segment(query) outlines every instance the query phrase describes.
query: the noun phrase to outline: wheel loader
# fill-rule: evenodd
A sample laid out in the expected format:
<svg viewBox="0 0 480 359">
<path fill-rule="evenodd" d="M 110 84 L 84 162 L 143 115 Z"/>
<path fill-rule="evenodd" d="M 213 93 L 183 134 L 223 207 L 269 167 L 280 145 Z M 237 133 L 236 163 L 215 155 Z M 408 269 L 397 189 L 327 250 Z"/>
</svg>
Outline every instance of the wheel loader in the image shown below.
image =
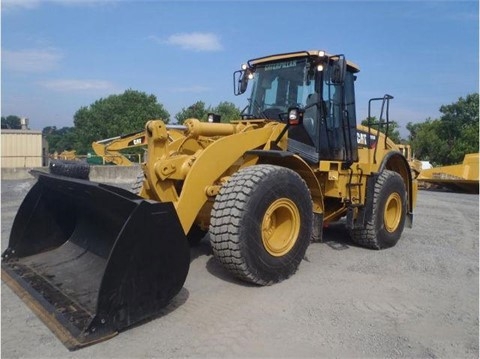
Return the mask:
<svg viewBox="0 0 480 359">
<path fill-rule="evenodd" d="M 271 285 L 290 277 L 298 268 L 311 242 L 321 241 L 323 227 L 334 221 L 343 221 L 356 245 L 374 249 L 390 248 L 397 243 L 405 226 L 411 227 L 417 188 L 406 159 L 388 138 L 390 94 L 369 100 L 368 113 L 376 106 L 380 108 L 379 124 L 357 127 L 354 84 L 360 68 L 342 55 L 333 55 L 317 50 L 287 53 L 252 59 L 233 75 L 235 95 L 242 95 L 250 86 L 251 94 L 239 120 L 220 124 L 216 115 L 210 123 L 191 118 L 173 128 L 160 120 L 150 120 L 144 126 L 149 158 L 142 165 L 143 173 L 139 195 L 109 185 L 44 173 L 34 173 L 39 178 L 24 200 L 14 221 L 8 247 L 2 255 L 2 278 L 39 316 L 70 350 L 102 341 L 135 324 L 156 316 L 182 288 L 189 269 L 189 243 L 207 234 L 215 257 L 233 277 L 259 285 Z"/>
</svg>

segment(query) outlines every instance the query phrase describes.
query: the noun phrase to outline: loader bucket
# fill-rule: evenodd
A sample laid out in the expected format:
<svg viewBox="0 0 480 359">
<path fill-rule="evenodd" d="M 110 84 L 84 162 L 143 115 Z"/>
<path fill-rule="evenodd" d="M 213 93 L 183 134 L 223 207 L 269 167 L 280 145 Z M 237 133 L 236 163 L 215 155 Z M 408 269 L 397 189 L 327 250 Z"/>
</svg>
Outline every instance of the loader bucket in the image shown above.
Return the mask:
<svg viewBox="0 0 480 359">
<path fill-rule="evenodd" d="M 181 290 L 187 275 L 190 259 L 188 243 L 172 203 L 161 203 L 145 200 L 125 190 L 99 183 L 41 173 L 37 173 L 38 181 L 28 193 L 20 207 L 13 224 L 8 247 L 2 255 L 2 278 L 32 309 L 71 351 L 112 337 L 122 329 L 161 313 L 161 309 Z"/>
</svg>

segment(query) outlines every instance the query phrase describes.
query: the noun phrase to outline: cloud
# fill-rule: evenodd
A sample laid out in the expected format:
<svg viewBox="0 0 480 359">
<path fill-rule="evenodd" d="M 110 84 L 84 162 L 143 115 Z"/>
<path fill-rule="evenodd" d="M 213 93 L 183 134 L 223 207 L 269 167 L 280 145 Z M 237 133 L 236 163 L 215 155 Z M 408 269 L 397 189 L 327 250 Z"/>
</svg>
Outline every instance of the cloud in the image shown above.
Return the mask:
<svg viewBox="0 0 480 359">
<path fill-rule="evenodd" d="M 191 33 L 180 33 L 174 34 L 168 37 L 166 41 L 163 41 L 152 35 L 151 38 L 158 42 L 162 43 L 166 43 L 170 45 L 177 46 L 185 50 L 204 51 L 217 51 L 222 50 L 222 46 L 220 40 L 218 36 L 212 33 L 204 33 L 195 32 Z"/>
<path fill-rule="evenodd" d="M 108 81 L 100 80 L 84 80 L 64 79 L 59 80 L 51 80 L 42 82 L 39 84 L 48 89 L 55 91 L 97 91 L 112 90 L 114 89 L 114 85 Z"/>
<path fill-rule="evenodd" d="M 2 0 L 1 5 L 1 7 L 3 11 L 7 11 L 17 9 L 26 9 L 28 10 L 33 9 L 38 7 L 40 3 L 40 0 Z"/>
<path fill-rule="evenodd" d="M 25 49 L 16 51 L 6 50 L 2 50 L 2 65 L 5 69 L 18 72 L 31 72 L 35 73 L 42 72 L 47 72 L 55 68 L 63 57 L 63 56 L 58 50 L 50 48 L 51 49 Z"/>
<path fill-rule="evenodd" d="M 48 2 L 60 5 L 67 6 L 102 6 L 116 3 L 122 0 L 47 0 L 1 0 L 1 7 L 3 11 L 24 10 L 30 10 L 35 9 L 39 7 L 43 4 Z"/>
</svg>

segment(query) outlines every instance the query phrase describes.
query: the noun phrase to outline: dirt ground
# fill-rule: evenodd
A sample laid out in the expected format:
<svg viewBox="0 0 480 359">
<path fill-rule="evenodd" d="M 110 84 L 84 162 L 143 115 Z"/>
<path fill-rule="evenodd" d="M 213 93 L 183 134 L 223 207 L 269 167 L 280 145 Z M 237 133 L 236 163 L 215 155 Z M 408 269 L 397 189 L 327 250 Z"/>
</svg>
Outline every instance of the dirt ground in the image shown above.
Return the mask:
<svg viewBox="0 0 480 359">
<path fill-rule="evenodd" d="M 311 244 L 297 273 L 282 283 L 267 287 L 258 287 L 235 281 L 219 265 L 213 257 L 207 237 L 191 253 L 191 268 L 183 289 L 159 317 L 123 332 L 108 341 L 70 353 L 47 328 L 2 281 L 1 288 L 1 358 L 257 358 L 266 357 L 307 358 L 317 357 L 334 358 L 479 358 L 479 246 L 479 196 L 446 192 L 420 191 L 412 229 L 407 228 L 396 247 L 381 251 L 360 248 L 351 243 L 342 225 L 332 226 L 325 230 L 324 243 Z M 34 180 L 1 181 L 1 251 L 6 250 L 10 229 L 18 207 Z"/>
</svg>

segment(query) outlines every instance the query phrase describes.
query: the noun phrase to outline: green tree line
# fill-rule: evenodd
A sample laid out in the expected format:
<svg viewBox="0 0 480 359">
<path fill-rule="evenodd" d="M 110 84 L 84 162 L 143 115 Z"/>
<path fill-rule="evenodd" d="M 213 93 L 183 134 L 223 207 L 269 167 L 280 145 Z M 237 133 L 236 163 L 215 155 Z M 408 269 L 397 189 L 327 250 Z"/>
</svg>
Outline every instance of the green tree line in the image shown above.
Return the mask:
<svg viewBox="0 0 480 359">
<path fill-rule="evenodd" d="M 459 98 L 458 101 L 448 105 L 442 105 L 439 110 L 443 115 L 438 119 L 429 119 L 420 123 L 416 123 L 408 122 L 407 127 L 410 133 L 408 140 L 417 158 L 421 160 L 427 160 L 434 165 L 447 165 L 461 163 L 465 154 L 479 152 L 479 93 L 468 94 L 465 98 Z"/>
<path fill-rule="evenodd" d="M 126 90 L 123 94 L 110 96 L 97 100 L 89 106 L 80 108 L 74 115 L 74 126 L 58 128 L 54 126 L 44 127 L 43 133 L 49 144 L 50 153 L 74 149 L 80 154 L 92 153 L 91 142 L 143 130 L 146 120 L 160 118 L 169 124 L 170 115 L 163 105 L 157 101 L 156 96 L 133 90 Z M 437 119 L 428 118 L 424 122 L 408 123 L 406 128 L 410 133 L 407 140 L 400 137 L 398 122 L 390 121 L 389 136 L 395 143 L 409 143 L 417 159 L 430 161 L 433 165 L 444 165 L 460 163 L 466 153 L 479 152 L 479 94 L 475 93 L 459 98 L 456 102 L 440 106 L 441 117 Z M 187 118 L 196 118 L 202 121 L 207 121 L 208 112 L 221 115 L 221 122 L 229 122 L 239 118 L 241 111 L 231 102 L 220 102 L 216 107 L 208 106 L 202 101 L 198 101 L 189 106 L 182 108 L 174 117 L 177 124 L 183 124 Z M 16 116 L 1 117 L 2 128 L 20 128 L 20 118 Z M 377 118 L 373 118 L 369 121 L 374 124 L 378 122 Z M 361 123 L 366 126 L 368 120 L 364 119 Z"/>
<path fill-rule="evenodd" d="M 57 129 L 54 125 L 43 129 L 43 133 L 49 144 L 49 153 L 75 149 L 77 154 L 84 155 L 92 152 L 91 142 L 140 131 L 145 127 L 146 120 L 155 119 L 161 119 L 166 123 L 170 123 L 170 114 L 154 95 L 149 95 L 143 92 L 128 90 L 122 94 L 109 96 L 98 100 L 89 106 L 80 108 L 74 115 L 74 126 Z M 222 102 L 216 107 L 206 106 L 204 102 L 198 101 L 191 105 L 182 109 L 175 116 L 176 122 L 182 124 L 187 118 L 196 118 L 206 122 L 208 113 L 220 114 L 222 122 L 227 122 L 239 118 L 241 111 L 231 102 Z"/>
<path fill-rule="evenodd" d="M 3 117 L 2 115 L 1 120 L 1 129 L 21 129 L 21 121 L 20 117 L 13 115 L 9 115 L 11 116 Z"/>
</svg>

